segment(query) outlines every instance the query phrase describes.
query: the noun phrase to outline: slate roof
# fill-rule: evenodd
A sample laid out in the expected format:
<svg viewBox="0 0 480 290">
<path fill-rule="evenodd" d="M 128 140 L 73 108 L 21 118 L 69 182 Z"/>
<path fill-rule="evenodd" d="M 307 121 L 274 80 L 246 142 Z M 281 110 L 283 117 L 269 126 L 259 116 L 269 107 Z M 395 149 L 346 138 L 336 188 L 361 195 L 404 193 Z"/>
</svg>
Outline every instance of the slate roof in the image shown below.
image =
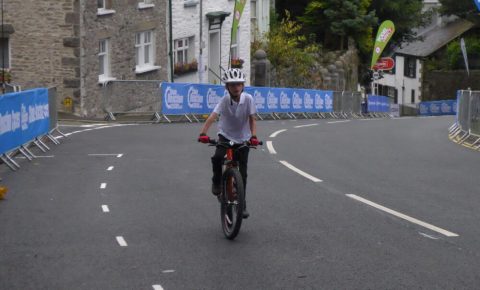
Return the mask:
<svg viewBox="0 0 480 290">
<path fill-rule="evenodd" d="M 438 26 L 421 34 L 423 40 L 418 40 L 407 44 L 398 49 L 394 50 L 396 54 L 401 54 L 414 56 L 419 57 L 424 57 L 428 56 L 436 51 L 453 40 L 474 26 L 474 24 L 468 21 L 462 19 L 458 19 L 443 26 Z"/>
</svg>

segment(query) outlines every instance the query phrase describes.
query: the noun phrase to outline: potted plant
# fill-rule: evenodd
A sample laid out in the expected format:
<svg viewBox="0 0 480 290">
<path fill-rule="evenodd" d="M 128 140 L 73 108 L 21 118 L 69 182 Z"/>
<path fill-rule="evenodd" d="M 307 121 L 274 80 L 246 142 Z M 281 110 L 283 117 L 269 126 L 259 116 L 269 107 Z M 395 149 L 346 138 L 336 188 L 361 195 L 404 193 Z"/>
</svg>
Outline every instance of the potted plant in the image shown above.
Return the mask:
<svg viewBox="0 0 480 290">
<path fill-rule="evenodd" d="M 232 58 L 231 61 L 231 68 L 243 68 L 243 66 L 244 60 L 240 58 Z"/>
<path fill-rule="evenodd" d="M 185 74 L 186 73 L 193 72 L 198 70 L 198 63 L 195 58 L 189 63 L 176 63 L 174 66 L 174 74 L 179 75 Z"/>
<path fill-rule="evenodd" d="M 12 78 L 10 71 L 7 69 L 3 70 L 0 70 L 0 83 L 10 83 Z"/>
</svg>

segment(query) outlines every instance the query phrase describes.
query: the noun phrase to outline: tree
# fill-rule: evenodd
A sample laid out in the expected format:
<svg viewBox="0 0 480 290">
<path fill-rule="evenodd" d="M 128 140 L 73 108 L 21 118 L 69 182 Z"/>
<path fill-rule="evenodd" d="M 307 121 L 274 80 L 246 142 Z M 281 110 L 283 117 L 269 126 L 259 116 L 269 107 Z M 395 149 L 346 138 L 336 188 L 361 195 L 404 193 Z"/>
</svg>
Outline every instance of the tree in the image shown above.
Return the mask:
<svg viewBox="0 0 480 290">
<path fill-rule="evenodd" d="M 473 0 L 440 0 L 441 5 L 440 10 L 441 15 L 454 15 L 459 17 L 473 22 L 478 24 L 480 21 L 479 12 Z"/>
<path fill-rule="evenodd" d="M 291 19 L 289 12 L 287 10 L 286 15 L 277 25 L 272 26 L 267 36 L 268 40 L 266 50 L 273 67 L 275 68 L 279 80 L 284 80 L 283 86 L 296 87 L 306 87 L 306 81 L 312 78 L 311 69 L 314 65 L 316 61 L 314 57 L 315 53 L 319 52 L 321 48 L 315 43 L 310 42 L 300 31 L 302 30 L 301 24 Z"/>
<path fill-rule="evenodd" d="M 395 25 L 395 33 L 390 41 L 393 44 L 399 44 L 403 42 L 408 42 L 416 39 L 416 34 L 414 29 L 425 25 L 429 22 L 431 15 L 431 11 L 422 11 L 423 1 L 419 0 L 397 0 L 393 1 L 377 0 L 372 0 L 370 9 L 374 10 L 380 22 L 387 20 L 391 20 Z"/>
<path fill-rule="evenodd" d="M 368 11 L 371 0 L 346 0 L 342 1 L 334 0 L 314 0 L 307 5 L 304 16 L 299 17 L 306 27 L 309 32 L 319 32 L 328 46 L 328 38 L 332 36 L 339 38 L 340 49 L 344 49 L 347 37 L 349 36 L 355 39 L 361 50 L 365 50 L 370 46 L 364 41 L 371 37 L 371 27 L 377 23 L 378 21 L 374 11 Z"/>
</svg>

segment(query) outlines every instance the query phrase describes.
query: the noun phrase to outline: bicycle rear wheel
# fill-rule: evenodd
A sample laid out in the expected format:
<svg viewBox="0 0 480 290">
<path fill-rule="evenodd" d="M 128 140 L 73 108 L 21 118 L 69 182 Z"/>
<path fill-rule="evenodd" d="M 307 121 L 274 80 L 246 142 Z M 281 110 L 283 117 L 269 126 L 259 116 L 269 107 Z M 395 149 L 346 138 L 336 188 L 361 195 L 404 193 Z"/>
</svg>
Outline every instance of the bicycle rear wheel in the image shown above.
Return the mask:
<svg viewBox="0 0 480 290">
<path fill-rule="evenodd" d="M 238 235 L 243 219 L 243 211 L 245 202 L 244 187 L 243 180 L 239 171 L 237 168 L 229 168 L 224 173 L 221 203 L 221 219 L 222 227 L 225 237 L 232 240 Z"/>
</svg>

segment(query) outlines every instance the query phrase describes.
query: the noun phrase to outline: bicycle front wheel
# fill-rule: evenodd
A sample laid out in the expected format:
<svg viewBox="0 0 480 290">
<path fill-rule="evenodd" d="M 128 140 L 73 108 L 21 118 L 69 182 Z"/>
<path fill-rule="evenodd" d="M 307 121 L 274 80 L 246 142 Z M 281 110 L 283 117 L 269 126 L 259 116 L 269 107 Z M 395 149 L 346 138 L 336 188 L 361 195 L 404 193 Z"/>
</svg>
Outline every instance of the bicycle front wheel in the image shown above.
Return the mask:
<svg viewBox="0 0 480 290">
<path fill-rule="evenodd" d="M 227 239 L 233 240 L 238 234 L 243 220 L 243 211 L 245 203 L 245 196 L 243 180 L 238 168 L 228 168 L 223 175 L 223 185 L 221 201 L 221 220 L 223 232 Z"/>
</svg>

